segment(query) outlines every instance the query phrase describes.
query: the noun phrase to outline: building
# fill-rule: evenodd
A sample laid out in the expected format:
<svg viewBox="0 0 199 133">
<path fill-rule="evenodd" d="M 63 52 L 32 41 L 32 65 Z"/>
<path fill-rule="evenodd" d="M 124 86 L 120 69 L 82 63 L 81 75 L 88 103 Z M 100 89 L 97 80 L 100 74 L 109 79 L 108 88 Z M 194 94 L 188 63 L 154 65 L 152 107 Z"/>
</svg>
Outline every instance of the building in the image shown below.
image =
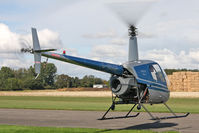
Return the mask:
<svg viewBox="0 0 199 133">
<path fill-rule="evenodd" d="M 107 88 L 107 85 L 101 84 L 95 84 L 94 83 L 93 88 Z"/>
</svg>

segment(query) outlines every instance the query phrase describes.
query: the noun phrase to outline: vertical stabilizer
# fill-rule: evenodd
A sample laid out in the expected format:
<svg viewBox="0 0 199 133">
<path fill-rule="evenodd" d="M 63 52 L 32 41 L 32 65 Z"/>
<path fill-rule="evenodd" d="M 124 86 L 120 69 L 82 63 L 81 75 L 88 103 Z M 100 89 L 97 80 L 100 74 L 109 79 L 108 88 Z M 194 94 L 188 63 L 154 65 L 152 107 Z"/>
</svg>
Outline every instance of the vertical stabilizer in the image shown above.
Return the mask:
<svg viewBox="0 0 199 133">
<path fill-rule="evenodd" d="M 37 32 L 35 28 L 32 28 L 32 33 L 33 47 L 34 56 L 35 66 L 35 72 L 38 74 L 40 74 L 41 66 L 41 52 L 34 52 L 37 50 L 41 50 L 38 37 Z"/>
<path fill-rule="evenodd" d="M 34 28 L 32 28 L 32 35 L 33 45 L 33 49 L 36 50 L 40 50 L 41 48 L 40 47 L 39 38 L 38 40 L 37 30 Z"/>
</svg>

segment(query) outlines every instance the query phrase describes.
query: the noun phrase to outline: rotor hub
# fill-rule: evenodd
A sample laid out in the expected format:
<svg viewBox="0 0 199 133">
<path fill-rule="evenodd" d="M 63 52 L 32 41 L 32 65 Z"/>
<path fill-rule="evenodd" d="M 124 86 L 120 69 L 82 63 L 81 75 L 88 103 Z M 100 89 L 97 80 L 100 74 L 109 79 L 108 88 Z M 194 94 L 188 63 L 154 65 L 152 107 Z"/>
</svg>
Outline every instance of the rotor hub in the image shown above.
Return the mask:
<svg viewBox="0 0 199 133">
<path fill-rule="evenodd" d="M 33 49 L 29 48 L 22 48 L 21 51 L 23 53 L 28 53 L 26 52 L 33 53 Z"/>
<path fill-rule="evenodd" d="M 129 30 L 129 36 L 132 37 L 136 36 L 137 34 L 137 28 L 133 25 L 130 26 L 128 32 Z"/>
</svg>

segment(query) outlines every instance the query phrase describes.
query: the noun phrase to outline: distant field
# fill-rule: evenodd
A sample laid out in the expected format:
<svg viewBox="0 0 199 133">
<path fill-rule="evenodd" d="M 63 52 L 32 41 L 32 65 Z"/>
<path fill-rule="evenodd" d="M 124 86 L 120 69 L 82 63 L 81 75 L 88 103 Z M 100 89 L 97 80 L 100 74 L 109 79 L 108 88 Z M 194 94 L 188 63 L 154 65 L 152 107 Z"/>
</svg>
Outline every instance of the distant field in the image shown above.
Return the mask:
<svg viewBox="0 0 199 133">
<path fill-rule="evenodd" d="M 0 91 L 0 96 L 66 96 L 79 97 L 77 96 L 84 97 L 111 97 L 111 91 L 66 91 L 50 90 L 36 90 L 32 91 L 32 90 L 30 91 Z M 171 92 L 170 95 L 170 97 L 175 98 L 177 97 L 182 98 L 199 98 L 199 92 Z"/>
<path fill-rule="evenodd" d="M 108 97 L 112 95 L 111 92 L 112 91 L 65 91 L 49 90 L 36 90 L 32 91 L 32 90 L 30 91 L 0 91 L 0 96 L 66 96 L 79 97 L 77 96 L 84 97 Z"/>
<path fill-rule="evenodd" d="M 111 97 L 62 97 L 36 96 L 0 96 L 0 108 L 10 108 L 31 109 L 40 109 L 61 110 L 87 110 L 94 111 L 98 110 L 100 111 L 104 111 L 110 106 L 111 102 Z M 168 102 L 168 104 L 175 112 L 182 113 L 188 112 L 193 113 L 199 113 L 199 98 L 171 98 Z M 160 105 L 156 105 L 150 106 L 152 105 L 147 105 L 147 107 L 150 111 L 155 112 L 168 112 L 166 108 L 161 104 Z M 132 105 L 120 105 L 116 106 L 116 111 L 126 111 L 130 109 Z"/>
<path fill-rule="evenodd" d="M 102 133 L 100 132 L 105 133 L 156 133 L 156 132 L 144 130 L 118 130 L 102 129 L 97 129 L 91 128 L 93 129 L 87 128 L 64 128 L 48 127 L 37 127 L 21 126 L 14 126 L 4 125 L 0 125 L 0 131 L 3 133 Z M 164 133 L 178 133 L 173 131 L 169 131 L 167 132 L 161 132 Z"/>
</svg>

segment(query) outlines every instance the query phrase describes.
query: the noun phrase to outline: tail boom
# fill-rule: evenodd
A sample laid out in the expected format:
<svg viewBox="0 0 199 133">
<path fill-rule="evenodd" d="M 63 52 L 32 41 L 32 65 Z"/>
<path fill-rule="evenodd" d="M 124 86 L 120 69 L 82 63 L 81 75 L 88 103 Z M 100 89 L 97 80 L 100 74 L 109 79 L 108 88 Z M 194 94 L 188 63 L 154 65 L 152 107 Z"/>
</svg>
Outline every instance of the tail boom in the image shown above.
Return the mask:
<svg viewBox="0 0 199 133">
<path fill-rule="evenodd" d="M 47 58 L 52 58 L 58 60 L 66 62 L 77 65 L 93 69 L 104 72 L 116 75 L 122 75 L 124 70 L 123 71 L 123 67 L 120 65 L 113 64 L 104 62 L 96 61 L 88 59 L 81 58 L 67 55 L 59 54 L 51 52 L 45 52 L 41 54 L 43 55 L 41 56 L 49 57 Z"/>
<path fill-rule="evenodd" d="M 34 55 L 35 63 L 35 71 L 38 75 L 40 73 L 41 65 L 41 56 L 45 56 L 45 57 L 54 59 L 66 62 L 73 64 L 74 64 L 85 67 L 97 70 L 104 72 L 106 72 L 115 75 L 123 75 L 123 73 L 124 71 L 122 66 L 120 65 L 113 64 L 104 62 L 96 61 L 93 60 L 76 57 L 63 54 L 59 54 L 51 52 L 48 51 L 53 51 L 56 49 L 41 49 L 40 46 L 38 37 L 37 32 L 35 28 L 32 28 L 32 35 L 33 45 L 33 49 L 31 53 L 35 54 Z"/>
</svg>

